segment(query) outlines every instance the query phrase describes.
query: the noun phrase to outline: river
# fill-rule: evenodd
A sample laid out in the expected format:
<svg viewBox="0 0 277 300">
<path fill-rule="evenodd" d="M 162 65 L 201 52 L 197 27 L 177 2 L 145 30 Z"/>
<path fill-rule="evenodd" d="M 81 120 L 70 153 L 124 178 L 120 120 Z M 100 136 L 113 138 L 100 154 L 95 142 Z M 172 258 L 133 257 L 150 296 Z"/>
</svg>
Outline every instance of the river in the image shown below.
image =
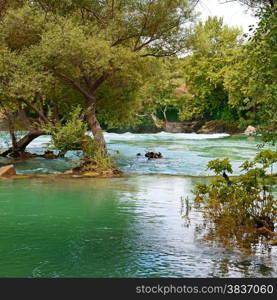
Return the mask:
<svg viewBox="0 0 277 300">
<path fill-rule="evenodd" d="M 192 190 L 195 183 L 207 180 L 204 176 L 211 175 L 206 169 L 206 163 L 211 159 L 228 156 L 234 165 L 234 173 L 239 174 L 239 165 L 243 160 L 253 157 L 257 151 L 257 140 L 241 136 L 233 137 L 224 134 L 208 135 L 159 133 L 155 134 L 124 134 L 106 133 L 109 150 L 115 161 L 125 173 L 121 178 L 58 178 L 54 175 L 43 178 L 8 179 L 0 181 L 0 277 L 277 277 L 277 248 L 254 245 L 252 251 L 228 247 L 205 238 L 206 231 L 203 225 L 202 213 L 194 208 Z M 21 174 L 59 173 L 71 167 L 77 157 L 76 153 L 69 153 L 65 159 L 55 160 L 34 159 L 16 164 L 17 172 Z M 49 137 L 41 137 L 30 145 L 29 150 L 40 153 L 45 143 L 49 142 Z M 161 152 L 164 158 L 157 160 L 147 160 L 143 155 L 148 150 Z M 188 197 L 191 209 L 187 215 L 183 200 Z"/>
</svg>

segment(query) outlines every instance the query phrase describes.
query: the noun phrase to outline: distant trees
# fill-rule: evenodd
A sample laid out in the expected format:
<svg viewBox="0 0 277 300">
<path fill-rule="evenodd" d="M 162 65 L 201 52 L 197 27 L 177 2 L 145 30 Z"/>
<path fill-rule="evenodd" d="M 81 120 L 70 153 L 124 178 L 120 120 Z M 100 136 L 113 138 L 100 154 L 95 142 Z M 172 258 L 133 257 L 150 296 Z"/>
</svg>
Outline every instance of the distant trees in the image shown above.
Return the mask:
<svg viewBox="0 0 277 300">
<path fill-rule="evenodd" d="M 237 117 L 236 111 L 232 109 L 229 103 L 229 97 L 228 92 L 225 88 L 224 80 L 227 66 L 232 65 L 232 60 L 241 50 L 243 41 L 240 29 L 235 27 L 230 27 L 224 24 L 222 18 L 213 17 L 209 17 L 205 23 L 201 22 L 197 24 L 191 37 L 191 54 L 183 59 L 184 77 L 190 93 L 195 96 L 192 98 L 187 98 L 183 105 L 183 110 L 180 117 L 185 120 L 194 119 L 223 119 L 231 121 Z"/>
<path fill-rule="evenodd" d="M 277 10 L 268 8 L 260 12 L 260 21 L 256 30 L 244 48 L 240 55 L 237 56 L 233 64 L 228 70 L 225 77 L 225 85 L 230 97 L 230 103 L 246 113 L 244 117 L 249 122 L 253 122 L 260 126 L 261 131 L 268 134 L 268 137 L 276 139 L 277 123 L 277 114 L 276 110 L 277 96 L 277 81 L 276 77 L 277 69 L 277 62 L 276 58 L 277 48 L 277 30 L 276 26 L 277 20 Z"/>
</svg>

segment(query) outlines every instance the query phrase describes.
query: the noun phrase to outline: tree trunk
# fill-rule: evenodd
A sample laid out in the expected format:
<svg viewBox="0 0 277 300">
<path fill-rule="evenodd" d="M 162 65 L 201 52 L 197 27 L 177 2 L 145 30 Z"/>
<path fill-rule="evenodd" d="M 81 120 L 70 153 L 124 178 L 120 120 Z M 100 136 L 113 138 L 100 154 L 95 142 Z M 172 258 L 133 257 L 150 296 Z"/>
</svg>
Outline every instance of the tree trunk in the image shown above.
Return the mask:
<svg viewBox="0 0 277 300">
<path fill-rule="evenodd" d="M 95 105 L 93 105 L 93 106 L 90 110 L 87 115 L 87 118 L 88 124 L 92 132 L 94 139 L 97 144 L 98 148 L 99 149 L 102 156 L 107 156 L 107 148 L 103 133 L 102 129 L 98 120 L 96 116 Z"/>
<path fill-rule="evenodd" d="M 166 111 L 167 113 L 167 106 L 165 106 L 164 110 L 162 110 L 164 117 L 165 123 L 169 122 L 168 121 Z"/>
<path fill-rule="evenodd" d="M 17 142 L 16 147 L 11 147 L 7 150 L 4 152 L 0 154 L 0 156 L 5 157 L 11 156 L 12 157 L 19 157 L 23 155 L 25 151 L 27 146 L 35 139 L 43 134 L 43 132 L 41 131 L 32 131 L 34 132 L 30 132 Z"/>
<path fill-rule="evenodd" d="M 164 129 L 166 125 L 166 122 L 161 120 L 153 113 L 152 112 L 151 116 L 154 123 L 157 128 Z"/>
<path fill-rule="evenodd" d="M 274 8 L 275 2 L 275 0 L 269 0 L 269 1 L 271 8 Z"/>
</svg>

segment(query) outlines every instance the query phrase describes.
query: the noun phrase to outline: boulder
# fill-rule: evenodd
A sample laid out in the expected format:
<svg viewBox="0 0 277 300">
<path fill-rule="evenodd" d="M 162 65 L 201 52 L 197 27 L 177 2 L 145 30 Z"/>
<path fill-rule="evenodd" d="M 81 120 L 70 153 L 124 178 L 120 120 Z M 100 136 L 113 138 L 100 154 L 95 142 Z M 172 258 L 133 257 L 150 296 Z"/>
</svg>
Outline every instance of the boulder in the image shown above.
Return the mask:
<svg viewBox="0 0 277 300">
<path fill-rule="evenodd" d="M 255 135 L 256 133 L 256 128 L 253 126 L 248 126 L 244 132 L 244 134 L 249 135 Z"/>
<path fill-rule="evenodd" d="M 58 157 L 59 156 L 55 155 L 53 151 L 44 151 L 46 152 L 42 155 L 40 156 L 46 159 L 57 159 Z"/>
<path fill-rule="evenodd" d="M 162 155 L 159 151 L 158 153 L 152 152 L 148 152 L 145 154 L 145 158 L 146 157 L 149 159 L 157 159 L 162 158 Z"/>
<path fill-rule="evenodd" d="M 15 165 L 9 165 L 7 166 L 1 167 L 0 170 L 0 177 L 10 177 L 16 175 L 16 170 L 14 166 Z"/>
</svg>

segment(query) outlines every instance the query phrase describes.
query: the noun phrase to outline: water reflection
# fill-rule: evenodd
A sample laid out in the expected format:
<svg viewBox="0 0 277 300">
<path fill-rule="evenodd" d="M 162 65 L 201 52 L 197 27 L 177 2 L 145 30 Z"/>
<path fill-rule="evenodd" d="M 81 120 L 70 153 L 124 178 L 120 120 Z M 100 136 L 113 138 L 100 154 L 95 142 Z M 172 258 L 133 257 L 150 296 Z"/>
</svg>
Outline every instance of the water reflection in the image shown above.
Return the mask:
<svg viewBox="0 0 277 300">
<path fill-rule="evenodd" d="M 203 179 L 168 176 L 150 176 L 126 176 L 121 178 L 103 179 L 86 179 L 58 180 L 54 177 L 42 179 L 32 179 L 0 181 L 0 277 L 209 277 L 276 277 L 276 249 L 268 246 L 268 249 L 254 248 L 252 252 L 246 252 L 239 248 L 227 247 L 218 240 L 205 238 L 208 232 L 201 212 L 193 207 L 191 190 L 194 184 Z M 190 209 L 187 214 L 186 201 L 188 196 Z"/>
<path fill-rule="evenodd" d="M 140 250 L 142 245 L 148 249 L 143 257 L 142 250 L 137 252 L 140 262 L 149 268 L 152 267 L 151 271 L 155 274 L 155 265 L 160 272 L 167 268 L 166 273 L 176 274 L 176 270 L 181 271 L 181 276 L 194 277 L 216 276 L 233 277 L 259 277 L 276 276 L 274 260 L 276 260 L 276 251 L 264 241 L 262 237 L 247 236 L 239 233 L 235 236 L 236 244 L 231 238 L 216 234 L 211 227 L 203 217 L 201 212 L 194 209 L 192 203 L 192 195 L 191 191 L 195 183 L 206 179 L 201 179 L 160 176 L 136 177 L 137 186 L 141 187 L 134 198 L 140 203 L 134 207 L 137 214 L 144 217 L 135 220 L 135 231 L 147 233 L 140 236 L 137 241 L 137 250 Z M 189 203 L 185 203 L 187 198 L 191 199 Z M 164 266 L 165 259 L 169 263 Z M 249 267 L 245 262 L 250 261 Z M 160 258 L 164 257 L 161 264 Z M 155 185 L 159 181 L 159 187 Z"/>
</svg>

